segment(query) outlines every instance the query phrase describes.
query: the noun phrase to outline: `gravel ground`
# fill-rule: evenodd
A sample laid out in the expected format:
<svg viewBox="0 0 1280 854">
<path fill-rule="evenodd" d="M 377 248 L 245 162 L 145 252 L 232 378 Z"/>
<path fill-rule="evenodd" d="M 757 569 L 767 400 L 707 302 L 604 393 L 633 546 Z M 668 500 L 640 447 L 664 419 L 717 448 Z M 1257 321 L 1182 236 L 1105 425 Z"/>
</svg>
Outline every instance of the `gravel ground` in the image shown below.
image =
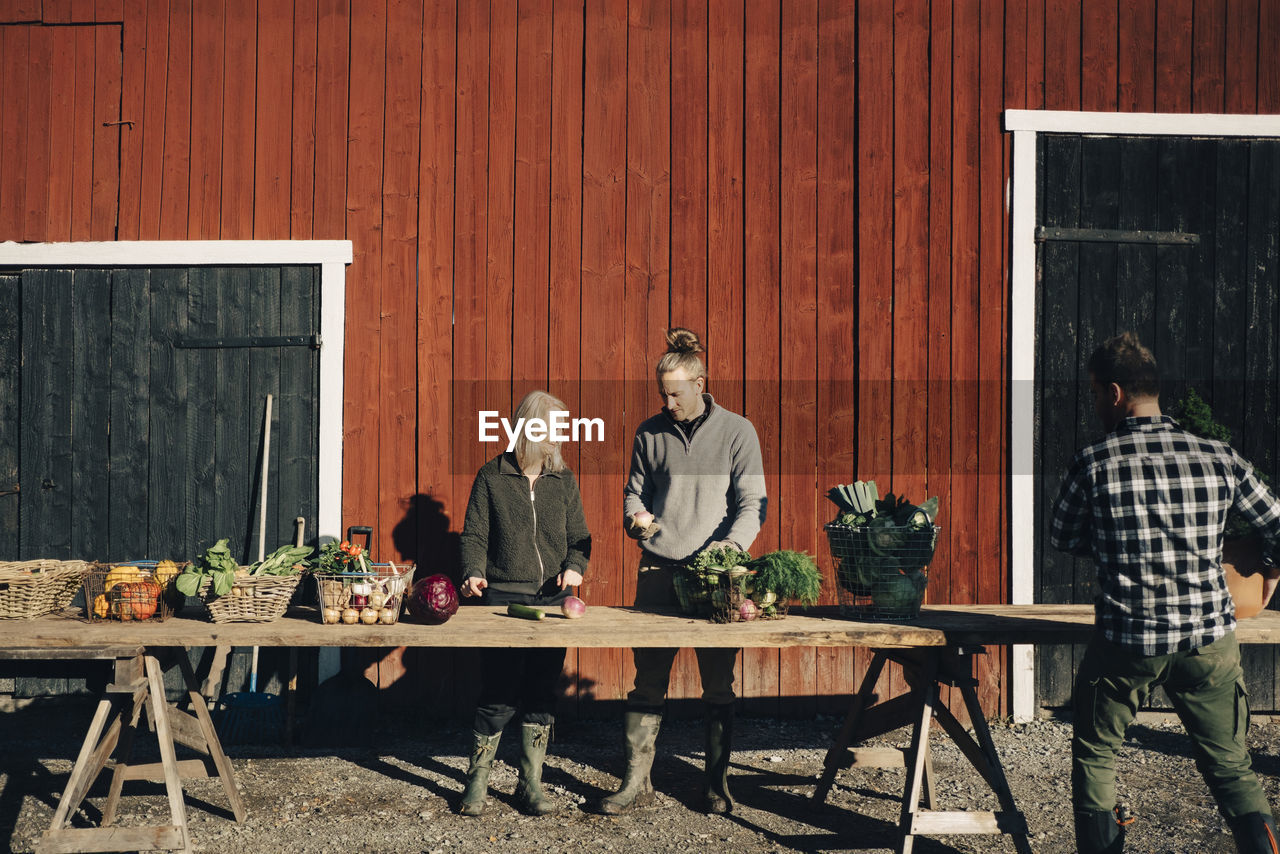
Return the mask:
<svg viewBox="0 0 1280 854">
<path fill-rule="evenodd" d="M 234 823 L 218 782 L 198 779 L 185 784 L 188 817 L 196 850 L 218 854 L 351 851 L 492 854 L 511 852 L 616 851 L 637 854 L 678 851 L 723 852 L 891 852 L 904 771 L 851 768 L 841 773 L 826 805 L 815 809 L 808 800 L 837 719 L 804 720 L 739 719 L 731 784 L 739 805 L 730 817 L 706 816 L 697 811 L 702 752 L 700 721 L 669 721 L 661 733 L 654 782 L 660 794 L 655 806 L 615 819 L 589 812 L 590 803 L 616 786 L 621 762 L 621 721 L 571 720 L 559 724 L 544 778 L 560 810 L 540 820 L 521 815 L 512 806 L 517 744 L 506 738 L 491 783 L 490 809 L 482 819 L 463 819 L 449 809 L 462 790 L 468 730 L 454 724 L 421 724 L 422 737 L 404 738 L 391 720 L 375 727 L 375 749 L 285 750 L 256 747 L 228 748 L 250 812 L 246 823 Z M 1139 817 L 1129 834 L 1129 852 L 1168 854 L 1235 851 L 1230 837 L 1187 752 L 1187 742 L 1178 722 L 1148 715 L 1132 728 L 1121 761 L 1121 795 Z M 79 744 L 70 734 L 84 731 L 93 708 L 66 700 L 0 715 L 0 846 L 30 852 L 49 822 Z M 1047 719 L 1025 724 L 993 724 L 994 736 L 1037 852 L 1073 851 L 1069 803 L 1069 723 Z M 933 739 L 939 809 L 991 809 L 995 801 L 947 737 L 935 728 Z M 1280 796 L 1280 726 L 1263 720 L 1250 729 L 1256 767 L 1273 802 Z M 120 824 L 164 824 L 168 807 L 159 785 L 129 783 L 121 808 Z M 1013 851 L 1007 838 L 969 836 L 922 839 L 915 847 L 921 853 Z M 97 822 L 106 791 L 100 783 L 75 823 Z M 904 746 L 909 734 L 904 728 L 876 743 Z"/>
</svg>

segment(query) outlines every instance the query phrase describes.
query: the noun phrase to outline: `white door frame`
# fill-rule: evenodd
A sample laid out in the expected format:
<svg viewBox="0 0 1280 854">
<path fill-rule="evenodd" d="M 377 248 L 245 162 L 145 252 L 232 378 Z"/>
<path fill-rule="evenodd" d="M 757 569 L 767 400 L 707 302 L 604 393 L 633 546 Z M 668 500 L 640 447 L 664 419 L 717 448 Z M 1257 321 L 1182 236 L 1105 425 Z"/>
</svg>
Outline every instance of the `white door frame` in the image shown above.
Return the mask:
<svg viewBox="0 0 1280 854">
<path fill-rule="evenodd" d="M 111 268 L 173 266 L 319 266 L 321 273 L 319 399 L 339 402 L 336 406 L 319 406 L 317 536 L 341 540 L 342 454 L 342 407 L 344 380 L 345 266 L 354 260 L 351 240 L 319 241 L 220 240 L 216 241 L 132 241 L 48 243 L 0 243 L 0 267 L 49 268 L 84 267 Z"/>
<path fill-rule="evenodd" d="M 1175 114 L 1008 110 L 1004 114 L 1005 131 L 1013 134 L 1010 372 L 1011 570 L 1011 600 L 1014 605 L 1034 603 L 1034 528 L 1036 488 L 1034 475 L 1035 331 L 1036 270 L 1035 266 L 1036 164 L 1038 133 L 1061 133 L 1091 135 L 1233 137 L 1280 137 L 1280 115 Z M 1026 722 L 1036 715 L 1034 650 L 1031 645 L 1014 645 L 1011 660 L 1013 719 Z"/>
</svg>

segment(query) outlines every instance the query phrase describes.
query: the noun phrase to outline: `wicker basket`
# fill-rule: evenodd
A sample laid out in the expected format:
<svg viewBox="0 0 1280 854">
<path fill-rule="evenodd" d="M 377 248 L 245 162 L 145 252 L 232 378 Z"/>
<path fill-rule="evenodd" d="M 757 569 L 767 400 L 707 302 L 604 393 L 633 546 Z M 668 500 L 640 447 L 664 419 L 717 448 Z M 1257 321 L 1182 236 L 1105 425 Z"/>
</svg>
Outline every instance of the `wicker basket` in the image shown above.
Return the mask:
<svg viewBox="0 0 1280 854">
<path fill-rule="evenodd" d="M 0 619 L 33 619 L 69 606 L 91 565 L 83 560 L 41 560 L 0 562 Z"/>
<path fill-rule="evenodd" d="M 376 624 L 389 625 L 397 623 L 407 594 L 411 587 L 416 564 L 404 567 L 376 563 L 370 565 L 370 572 L 329 573 L 314 573 L 321 623 L 333 625 L 360 624 L 371 625 Z"/>
<path fill-rule="evenodd" d="M 131 621 L 140 620 L 163 621 L 172 615 L 177 597 L 172 581 L 176 574 L 158 585 L 159 591 L 131 587 L 125 588 L 125 584 L 155 580 L 156 561 L 135 561 L 123 563 L 94 565 L 84 577 L 83 584 L 86 616 L 90 622 L 102 620 Z M 181 572 L 182 564 L 176 568 Z"/>
<path fill-rule="evenodd" d="M 235 622 L 268 622 L 281 617 L 285 612 L 295 589 L 301 579 L 301 574 L 285 575 L 237 576 L 231 592 L 222 596 L 213 595 L 206 581 L 201 588 L 204 606 L 210 620 L 216 623 Z"/>
<path fill-rule="evenodd" d="M 863 620 L 903 620 L 917 617 L 927 587 L 928 569 L 936 547 L 940 527 L 919 528 L 910 526 L 876 527 L 872 526 L 852 527 L 831 523 L 825 526 L 838 584 L 838 595 L 842 614 Z"/>
</svg>

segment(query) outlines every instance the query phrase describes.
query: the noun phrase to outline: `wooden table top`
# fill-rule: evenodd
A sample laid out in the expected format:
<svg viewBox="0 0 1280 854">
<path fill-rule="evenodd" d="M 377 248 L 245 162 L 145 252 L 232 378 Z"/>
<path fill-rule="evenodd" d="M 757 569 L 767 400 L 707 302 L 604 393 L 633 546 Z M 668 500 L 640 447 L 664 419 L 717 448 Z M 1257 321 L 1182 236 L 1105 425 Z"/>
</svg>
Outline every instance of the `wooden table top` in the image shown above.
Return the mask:
<svg viewBox="0 0 1280 854">
<path fill-rule="evenodd" d="M 1071 605 L 926 606 L 917 621 L 863 622 L 840 617 L 837 608 L 817 608 L 776 620 L 721 625 L 682 615 L 594 605 L 581 620 L 569 620 L 554 612 L 538 622 L 508 617 L 502 608 L 464 605 L 456 616 L 438 627 L 405 621 L 392 626 L 322 625 L 312 609 L 301 609 L 267 623 L 212 623 L 198 616 L 178 616 L 159 623 L 86 622 L 82 617 L 51 615 L 35 620 L 0 620 L 0 649 L 65 649 L 136 644 L 151 646 L 235 646 L 304 647 L 339 646 L 366 647 L 430 646 L 443 647 L 759 647 L 772 648 L 801 646 L 906 648 L 974 644 L 1041 644 L 1086 642 L 1092 631 L 1092 606 Z M 1269 611 L 1239 623 L 1238 634 L 1242 643 L 1280 643 L 1280 612 Z"/>
</svg>

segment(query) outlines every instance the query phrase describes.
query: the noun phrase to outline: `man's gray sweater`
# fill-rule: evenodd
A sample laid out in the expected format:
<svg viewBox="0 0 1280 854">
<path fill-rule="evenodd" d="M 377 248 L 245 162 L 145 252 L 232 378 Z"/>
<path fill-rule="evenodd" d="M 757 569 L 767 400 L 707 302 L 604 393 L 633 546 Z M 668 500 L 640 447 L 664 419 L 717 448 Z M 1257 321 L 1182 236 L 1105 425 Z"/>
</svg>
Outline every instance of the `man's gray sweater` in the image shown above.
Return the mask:
<svg viewBox="0 0 1280 854">
<path fill-rule="evenodd" d="M 714 541 L 729 540 L 748 551 L 761 528 L 766 515 L 767 502 L 761 453 L 756 431 L 746 418 L 716 405 L 709 393 L 702 396 L 710 414 L 689 439 L 665 411 L 644 421 L 636 431 L 628 483 L 624 491 L 624 525 L 635 513 L 648 509 L 661 523 L 658 533 L 640 543 L 641 548 L 656 558 L 682 563 Z"/>
</svg>

